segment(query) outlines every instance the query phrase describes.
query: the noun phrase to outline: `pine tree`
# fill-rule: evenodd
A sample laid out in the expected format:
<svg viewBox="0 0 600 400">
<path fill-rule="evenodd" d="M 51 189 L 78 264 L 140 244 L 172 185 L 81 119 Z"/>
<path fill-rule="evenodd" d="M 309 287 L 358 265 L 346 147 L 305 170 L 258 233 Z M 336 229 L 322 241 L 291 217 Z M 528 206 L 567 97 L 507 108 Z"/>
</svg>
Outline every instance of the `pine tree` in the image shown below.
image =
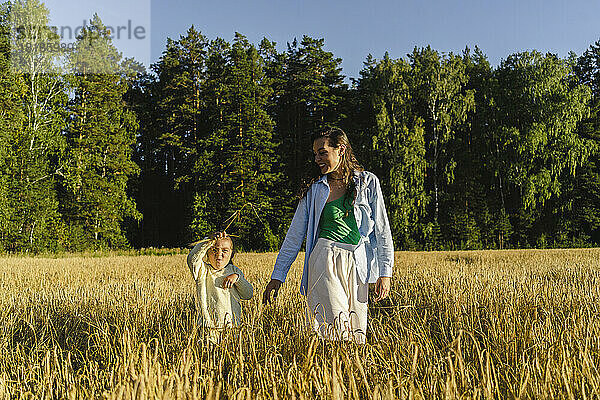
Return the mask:
<svg viewBox="0 0 600 400">
<path fill-rule="evenodd" d="M 192 26 L 179 40 L 168 39 L 166 48 L 158 62 L 151 67 L 156 77 L 147 79 L 143 90 L 150 99 L 138 115 L 142 115 L 139 149 L 147 159 L 141 173 L 139 199 L 144 217 L 142 226 L 145 245 L 181 246 L 193 240 L 189 228 L 194 214 L 193 205 L 195 194 L 202 185 L 202 177 L 206 175 L 204 169 L 209 158 L 206 153 L 209 143 L 210 126 L 206 119 L 206 64 L 208 55 L 208 40 Z"/>
<path fill-rule="evenodd" d="M 132 146 L 135 141 L 136 120 L 132 111 L 126 108 L 123 97 L 128 89 L 128 71 L 124 70 L 120 54 L 111 43 L 110 34 L 96 14 L 77 39 L 77 49 L 68 56 L 72 73 L 68 77 L 73 96 L 69 104 L 69 120 L 67 135 L 69 147 L 68 158 L 68 168 L 65 181 L 65 215 L 73 229 L 73 245 L 77 247 L 119 247 L 127 245 L 121 224 L 126 217 L 140 218 L 134 202 L 127 194 L 127 184 L 130 177 L 138 173 L 138 167 L 132 160 Z"/>
<path fill-rule="evenodd" d="M 276 43 L 263 38 L 257 49 L 263 61 L 264 83 L 269 89 L 270 95 L 266 102 L 265 109 L 267 113 L 273 121 L 274 127 L 272 140 L 273 148 L 277 155 L 276 162 L 272 163 L 271 168 L 275 181 L 268 195 L 273 206 L 267 222 L 273 236 L 278 237 L 280 242 L 285 235 L 290 224 L 297 203 L 291 200 L 297 192 L 297 188 L 289 184 L 289 178 L 286 174 L 288 169 L 285 161 L 287 157 L 283 155 L 281 145 L 276 130 L 276 122 L 279 102 L 284 93 L 285 74 L 284 74 L 286 53 L 279 53 L 276 49 Z"/>
<path fill-rule="evenodd" d="M 283 160 L 290 188 L 299 188 L 305 174 L 312 166 L 310 134 L 329 126 L 338 126 L 344 119 L 340 105 L 347 93 L 347 86 L 341 73 L 341 59 L 335 58 L 332 53 L 324 50 L 324 39 L 315 39 L 305 35 L 299 44 L 295 39 L 279 61 L 282 65 L 281 69 L 274 68 L 283 74 L 282 86 L 273 88 L 279 96 L 274 111 L 276 141 L 280 144 L 280 152 L 287 155 Z"/>
<path fill-rule="evenodd" d="M 199 149 L 202 145 L 202 111 L 203 107 L 202 92 L 205 76 L 206 48 L 208 44 L 205 37 L 192 26 L 188 31 L 186 36 L 182 36 L 178 41 L 168 40 L 167 48 L 160 60 L 154 67 L 158 80 L 160 95 L 158 99 L 158 106 L 161 111 L 160 116 L 164 132 L 160 139 L 167 156 L 166 165 L 168 170 L 168 174 L 172 176 L 176 187 L 184 185 L 191 193 L 195 177 L 193 173 Z"/>
<path fill-rule="evenodd" d="M 229 205 L 222 200 L 228 197 L 229 186 L 225 182 L 228 178 L 229 170 L 228 161 L 225 156 L 229 143 L 229 137 L 227 129 L 223 129 L 229 112 L 229 69 L 231 46 L 228 42 L 221 38 L 217 38 L 209 43 L 206 67 L 206 81 L 204 89 L 204 102 L 206 106 L 205 114 L 207 123 L 206 140 L 203 147 L 202 162 L 197 164 L 200 178 L 196 189 L 192 227 L 194 235 L 206 234 L 206 232 L 225 228 L 224 223 L 231 215 Z"/>
<path fill-rule="evenodd" d="M 132 159 L 140 169 L 140 173 L 130 177 L 126 193 L 135 201 L 139 214 L 125 218 L 123 224 L 127 241 L 135 248 L 157 245 L 159 239 L 155 235 L 159 230 L 153 230 L 152 217 L 163 215 L 158 210 L 153 213 L 149 211 L 152 206 L 156 207 L 160 203 L 156 195 L 161 193 L 157 190 L 158 182 L 152 179 L 159 168 L 158 163 L 156 140 L 158 136 L 158 131 L 155 120 L 155 108 L 153 103 L 152 88 L 154 81 L 154 76 L 148 73 L 144 65 L 132 58 L 125 58 L 122 63 L 123 73 L 127 80 L 128 89 L 123 96 L 125 107 L 133 112 L 138 126 L 136 132 L 136 142 L 133 147 Z"/>
<path fill-rule="evenodd" d="M 224 95 L 221 99 L 220 107 L 214 109 L 219 117 L 215 119 L 215 135 L 222 144 L 221 148 L 212 154 L 213 163 L 223 169 L 215 176 L 216 181 L 208 186 L 197 198 L 197 204 L 205 205 L 207 200 L 218 210 L 223 221 L 238 210 L 244 210 L 235 226 L 240 244 L 246 248 L 259 248 L 274 249 L 275 245 L 267 218 L 273 213 L 269 195 L 273 190 L 278 178 L 272 171 L 272 166 L 277 160 L 272 139 L 273 122 L 265 110 L 270 94 L 270 88 L 265 80 L 263 61 L 258 51 L 243 35 L 236 33 L 233 43 L 228 49 L 225 67 L 222 72 Z M 212 191 L 220 185 L 221 192 Z"/>
</svg>

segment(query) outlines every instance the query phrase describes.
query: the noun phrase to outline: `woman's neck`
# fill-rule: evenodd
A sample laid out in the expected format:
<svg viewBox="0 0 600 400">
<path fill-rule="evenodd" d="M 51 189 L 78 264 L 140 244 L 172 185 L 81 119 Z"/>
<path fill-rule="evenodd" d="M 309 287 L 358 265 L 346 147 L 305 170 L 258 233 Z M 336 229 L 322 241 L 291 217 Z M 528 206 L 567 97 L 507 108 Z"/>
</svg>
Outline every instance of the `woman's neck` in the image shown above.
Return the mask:
<svg viewBox="0 0 600 400">
<path fill-rule="evenodd" d="M 335 180 L 343 180 L 343 175 L 338 171 L 334 171 L 328 174 L 328 178 Z"/>
</svg>

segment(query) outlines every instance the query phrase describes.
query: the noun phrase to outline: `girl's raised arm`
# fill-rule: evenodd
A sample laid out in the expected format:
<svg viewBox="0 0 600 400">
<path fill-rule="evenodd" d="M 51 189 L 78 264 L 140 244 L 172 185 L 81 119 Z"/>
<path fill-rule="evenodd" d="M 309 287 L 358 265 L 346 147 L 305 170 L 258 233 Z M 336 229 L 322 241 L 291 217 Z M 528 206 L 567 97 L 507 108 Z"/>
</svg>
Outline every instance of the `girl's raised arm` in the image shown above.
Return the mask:
<svg viewBox="0 0 600 400">
<path fill-rule="evenodd" d="M 196 245 L 187 256 L 187 263 L 190 270 L 195 281 L 198 281 L 198 276 L 202 274 L 202 269 L 205 268 L 203 260 L 204 257 L 209 248 L 214 244 L 214 239 L 205 238 Z"/>
</svg>

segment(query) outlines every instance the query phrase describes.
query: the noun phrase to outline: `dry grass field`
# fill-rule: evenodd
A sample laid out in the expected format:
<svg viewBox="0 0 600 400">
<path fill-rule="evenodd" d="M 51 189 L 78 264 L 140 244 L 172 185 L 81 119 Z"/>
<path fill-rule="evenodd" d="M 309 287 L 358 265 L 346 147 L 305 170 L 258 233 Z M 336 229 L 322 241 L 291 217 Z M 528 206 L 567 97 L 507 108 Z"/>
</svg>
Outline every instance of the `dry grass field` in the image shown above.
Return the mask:
<svg viewBox="0 0 600 400">
<path fill-rule="evenodd" d="M 322 342 L 304 329 L 303 299 L 298 293 L 302 257 L 295 263 L 274 307 L 261 307 L 260 299 L 276 254 L 238 254 L 235 260 L 255 286 L 255 298 L 243 304 L 244 322 L 241 328 L 224 332 L 220 346 L 210 345 L 196 327 L 192 281 L 183 255 L 43 258 L 0 257 L 0 398 L 78 398 L 281 399 L 498 398 L 573 399 L 600 398 L 600 249 L 419 253 L 397 253 L 391 299 L 371 306 L 368 345 Z"/>
</svg>

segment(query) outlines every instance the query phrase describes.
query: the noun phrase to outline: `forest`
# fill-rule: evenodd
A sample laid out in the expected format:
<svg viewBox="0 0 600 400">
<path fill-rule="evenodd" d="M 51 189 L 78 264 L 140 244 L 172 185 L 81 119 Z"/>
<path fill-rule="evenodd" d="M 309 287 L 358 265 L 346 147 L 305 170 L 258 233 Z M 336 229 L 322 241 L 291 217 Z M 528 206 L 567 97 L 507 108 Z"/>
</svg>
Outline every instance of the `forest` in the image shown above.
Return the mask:
<svg viewBox="0 0 600 400">
<path fill-rule="evenodd" d="M 0 15 L 0 253 L 69 252 L 125 248 L 182 247 L 228 225 L 240 251 L 277 251 L 297 206 L 299 189 L 314 167 L 310 133 L 336 126 L 347 132 L 360 164 L 380 178 L 396 250 L 432 250 L 593 247 L 600 244 L 600 39 L 581 54 L 570 53 L 566 58 L 533 50 L 508 55 L 496 66 L 491 65 L 482 48 L 465 49 L 460 55 L 423 46 L 398 59 L 387 53 L 380 59 L 368 56 L 358 77 L 343 76 L 340 59 L 327 49 L 325 38 L 291 38 L 282 52 L 268 37 L 254 44 L 239 32 L 232 39 L 208 38 L 194 25 L 177 39 L 167 38 L 161 57 L 148 68 L 118 52 L 98 14 L 77 38 L 77 46 L 65 54 L 46 50 L 32 58 L 27 71 L 13 68 L 15 24 L 13 15 L 27 15 L 26 34 L 48 44 L 61 40 L 50 30 L 37 31 L 48 25 L 48 10 L 36 0 L 3 4 Z"/>
</svg>

